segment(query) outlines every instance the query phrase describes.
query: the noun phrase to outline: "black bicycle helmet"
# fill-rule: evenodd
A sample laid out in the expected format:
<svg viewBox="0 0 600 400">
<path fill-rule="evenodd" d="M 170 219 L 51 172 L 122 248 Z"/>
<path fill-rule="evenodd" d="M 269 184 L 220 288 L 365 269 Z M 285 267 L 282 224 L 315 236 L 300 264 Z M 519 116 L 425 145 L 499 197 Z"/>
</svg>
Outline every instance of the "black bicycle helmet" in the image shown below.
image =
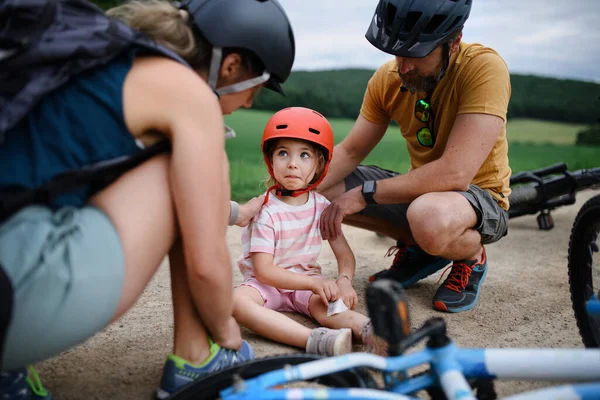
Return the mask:
<svg viewBox="0 0 600 400">
<path fill-rule="evenodd" d="M 212 46 L 217 48 L 234 47 L 246 49 L 255 54 L 264 65 L 270 76 L 265 86 L 282 94 L 281 83 L 285 82 L 290 75 L 295 55 L 295 42 L 293 32 L 288 18 L 283 9 L 277 0 L 186 0 L 181 3 L 180 8 L 187 10 L 190 14 L 194 26 L 206 39 Z"/>
<path fill-rule="evenodd" d="M 472 0 L 380 0 L 371 23 L 365 36 L 369 42 L 377 48 L 385 52 L 396 56 L 412 58 L 421 58 L 426 56 L 440 44 L 444 42 L 453 32 L 462 27 L 469 16 Z"/>
</svg>

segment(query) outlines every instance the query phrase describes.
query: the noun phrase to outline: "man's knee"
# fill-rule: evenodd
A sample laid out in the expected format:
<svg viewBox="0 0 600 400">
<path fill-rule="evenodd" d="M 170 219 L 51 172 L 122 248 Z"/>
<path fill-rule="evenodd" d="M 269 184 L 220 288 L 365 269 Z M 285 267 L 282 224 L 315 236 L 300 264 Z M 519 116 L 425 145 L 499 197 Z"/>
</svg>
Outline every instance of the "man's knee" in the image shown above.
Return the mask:
<svg viewBox="0 0 600 400">
<path fill-rule="evenodd" d="M 412 202 L 408 208 L 407 213 L 408 222 L 415 241 L 423 250 L 432 255 L 438 255 L 444 252 L 445 248 L 449 245 L 450 240 L 459 228 L 452 223 L 455 219 L 451 214 L 452 212 L 443 200 L 445 194 L 435 193 L 429 193 L 419 197 Z"/>
</svg>

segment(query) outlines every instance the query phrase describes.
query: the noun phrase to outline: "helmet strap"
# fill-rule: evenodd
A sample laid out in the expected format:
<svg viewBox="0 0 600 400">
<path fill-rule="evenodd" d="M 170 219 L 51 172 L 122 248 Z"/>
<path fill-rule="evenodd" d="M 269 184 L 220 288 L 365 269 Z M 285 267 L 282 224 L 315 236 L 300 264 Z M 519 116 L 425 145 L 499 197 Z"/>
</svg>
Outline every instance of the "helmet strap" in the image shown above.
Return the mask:
<svg viewBox="0 0 600 400">
<path fill-rule="evenodd" d="M 220 96 L 234 93 L 238 93 L 264 83 L 269 80 L 270 76 L 269 72 L 264 71 L 262 75 L 230 85 L 217 89 L 216 88 L 216 93 Z"/>
<path fill-rule="evenodd" d="M 209 68 L 208 80 L 208 84 L 211 89 L 219 96 L 217 89 L 217 85 L 218 77 L 222 59 L 222 47 L 213 46 L 211 60 Z"/>
<path fill-rule="evenodd" d="M 269 195 L 272 190 L 275 190 L 275 195 L 282 197 L 297 197 L 314 189 L 316 186 L 315 184 L 311 185 L 304 189 L 294 190 L 290 190 L 282 188 L 280 184 L 275 184 L 267 189 L 265 199 L 263 202 L 263 205 L 268 202 Z"/>
<path fill-rule="evenodd" d="M 442 49 L 444 60 L 444 64 L 443 69 L 440 76 L 440 80 L 444 77 L 447 71 L 449 65 L 450 59 L 450 45 L 447 41 L 445 44 L 444 42 Z"/>
<path fill-rule="evenodd" d="M 269 80 L 270 76 L 269 72 L 265 71 L 259 76 L 230 85 L 221 88 L 217 88 L 217 84 L 219 71 L 223 57 L 223 52 L 221 47 L 213 46 L 208 78 L 208 85 L 218 96 L 242 92 L 243 91 L 267 82 Z"/>
</svg>

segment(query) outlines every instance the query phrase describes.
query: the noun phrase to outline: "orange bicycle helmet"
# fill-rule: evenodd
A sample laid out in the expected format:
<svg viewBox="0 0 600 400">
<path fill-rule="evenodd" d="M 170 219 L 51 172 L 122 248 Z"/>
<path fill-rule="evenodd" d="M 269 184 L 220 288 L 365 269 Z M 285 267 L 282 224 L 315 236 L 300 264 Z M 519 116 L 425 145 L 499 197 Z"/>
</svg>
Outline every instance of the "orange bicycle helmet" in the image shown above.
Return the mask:
<svg viewBox="0 0 600 400">
<path fill-rule="evenodd" d="M 326 175 L 332 156 L 334 144 L 334 138 L 332 129 L 329 123 L 325 117 L 319 113 L 311 109 L 302 107 L 289 107 L 279 111 L 272 116 L 265 127 L 263 134 L 261 148 L 270 176 L 274 178 L 274 175 L 271 163 L 266 152 L 266 145 L 270 140 L 283 138 L 287 138 L 305 140 L 321 147 L 324 152 L 325 160 L 323 171 L 317 180 L 305 189 L 299 190 L 285 190 L 279 184 L 275 185 L 268 190 L 276 189 L 277 195 L 295 197 L 307 192 L 317 187 Z"/>
</svg>

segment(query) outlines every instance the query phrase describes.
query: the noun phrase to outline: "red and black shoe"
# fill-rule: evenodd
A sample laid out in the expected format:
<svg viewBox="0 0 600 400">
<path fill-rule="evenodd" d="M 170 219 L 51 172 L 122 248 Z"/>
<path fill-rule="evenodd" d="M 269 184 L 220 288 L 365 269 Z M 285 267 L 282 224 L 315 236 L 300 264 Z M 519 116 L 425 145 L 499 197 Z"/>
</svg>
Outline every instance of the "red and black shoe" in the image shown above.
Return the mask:
<svg viewBox="0 0 600 400">
<path fill-rule="evenodd" d="M 434 295 L 432 305 L 435 310 L 455 313 L 470 310 L 477 304 L 480 289 L 487 272 L 487 259 L 484 247 L 480 260 L 462 260 L 456 261 L 450 266 L 451 270 L 450 273 L 444 282 L 438 289 Z"/>
<path fill-rule="evenodd" d="M 385 255 L 395 257 L 390 268 L 379 272 L 373 275 L 369 279 L 370 282 L 380 279 L 391 279 L 401 283 L 404 287 L 408 287 L 420 280 L 438 271 L 448 265 L 451 261 L 441 257 L 429 255 L 420 248 L 416 246 L 408 246 L 402 242 L 398 241 L 396 246 L 392 246 Z"/>
</svg>

